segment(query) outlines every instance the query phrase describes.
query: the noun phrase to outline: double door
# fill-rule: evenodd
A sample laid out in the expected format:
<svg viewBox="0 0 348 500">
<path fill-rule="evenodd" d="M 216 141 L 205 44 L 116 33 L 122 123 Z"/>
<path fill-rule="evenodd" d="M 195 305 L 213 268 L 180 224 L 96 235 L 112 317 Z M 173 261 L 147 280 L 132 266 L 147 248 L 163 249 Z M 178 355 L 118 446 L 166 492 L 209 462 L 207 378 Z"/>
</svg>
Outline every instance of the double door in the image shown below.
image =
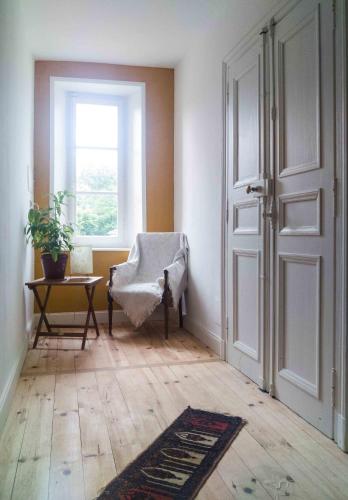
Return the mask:
<svg viewBox="0 0 348 500">
<path fill-rule="evenodd" d="M 329 1 L 303 0 L 282 19 L 270 22 L 252 42 L 228 64 L 227 141 L 229 219 L 227 245 L 227 301 L 228 331 L 227 356 L 230 363 L 327 435 L 332 436 L 333 422 L 331 394 L 334 344 L 335 169 L 334 158 L 334 79 L 333 12 Z"/>
</svg>

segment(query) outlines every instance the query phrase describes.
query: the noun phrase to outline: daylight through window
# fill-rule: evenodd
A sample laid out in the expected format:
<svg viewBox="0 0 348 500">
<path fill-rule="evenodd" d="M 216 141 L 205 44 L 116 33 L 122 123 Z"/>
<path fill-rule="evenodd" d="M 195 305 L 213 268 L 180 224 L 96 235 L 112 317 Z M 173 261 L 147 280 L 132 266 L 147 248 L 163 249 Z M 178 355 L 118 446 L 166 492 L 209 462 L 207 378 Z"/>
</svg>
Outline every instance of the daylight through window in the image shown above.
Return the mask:
<svg viewBox="0 0 348 500">
<path fill-rule="evenodd" d="M 73 153 L 75 177 L 75 204 L 77 233 L 82 236 L 118 236 L 118 215 L 119 211 L 118 194 L 118 170 L 119 148 L 118 134 L 119 122 L 119 107 L 114 104 L 82 102 L 74 101 L 75 124 L 74 137 L 74 149 Z"/>
</svg>

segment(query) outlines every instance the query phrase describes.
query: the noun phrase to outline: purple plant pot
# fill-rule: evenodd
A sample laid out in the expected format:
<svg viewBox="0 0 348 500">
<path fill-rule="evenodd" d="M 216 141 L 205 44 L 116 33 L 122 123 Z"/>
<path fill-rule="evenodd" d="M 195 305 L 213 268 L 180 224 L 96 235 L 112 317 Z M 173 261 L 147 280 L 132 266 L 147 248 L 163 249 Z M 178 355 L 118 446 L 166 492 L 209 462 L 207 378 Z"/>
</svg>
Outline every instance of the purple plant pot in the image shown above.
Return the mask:
<svg viewBox="0 0 348 500">
<path fill-rule="evenodd" d="M 42 253 L 41 256 L 41 262 L 44 275 L 45 278 L 51 280 L 63 280 L 65 276 L 65 271 L 67 263 L 68 255 L 67 253 L 61 253 L 58 257 L 57 263 L 53 259 L 50 253 Z"/>
</svg>

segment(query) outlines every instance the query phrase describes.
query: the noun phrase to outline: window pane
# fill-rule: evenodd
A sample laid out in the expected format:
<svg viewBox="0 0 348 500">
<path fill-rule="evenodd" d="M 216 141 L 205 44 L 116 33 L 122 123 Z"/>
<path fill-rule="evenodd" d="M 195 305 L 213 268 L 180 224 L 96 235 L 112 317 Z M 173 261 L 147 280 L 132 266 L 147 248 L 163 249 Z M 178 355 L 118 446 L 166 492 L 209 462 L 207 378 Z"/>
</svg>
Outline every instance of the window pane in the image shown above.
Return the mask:
<svg viewBox="0 0 348 500">
<path fill-rule="evenodd" d="M 116 148 L 118 144 L 118 109 L 116 105 L 93 104 L 85 103 L 76 103 L 76 146 L 95 147 L 107 147 Z"/>
<path fill-rule="evenodd" d="M 76 194 L 76 221 L 78 228 L 77 233 L 80 235 L 105 236 L 117 236 L 118 232 L 118 202 L 117 195 L 113 194 Z"/>
<path fill-rule="evenodd" d="M 117 158 L 118 154 L 117 150 L 104 150 L 76 149 L 76 191 L 117 191 Z"/>
</svg>

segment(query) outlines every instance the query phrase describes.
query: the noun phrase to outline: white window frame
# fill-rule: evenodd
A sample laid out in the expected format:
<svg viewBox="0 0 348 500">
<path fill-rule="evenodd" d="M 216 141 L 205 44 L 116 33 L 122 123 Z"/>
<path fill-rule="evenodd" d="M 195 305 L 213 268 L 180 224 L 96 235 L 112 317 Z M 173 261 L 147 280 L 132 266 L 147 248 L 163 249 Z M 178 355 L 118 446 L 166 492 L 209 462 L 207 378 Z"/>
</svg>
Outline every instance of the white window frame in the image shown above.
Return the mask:
<svg viewBox="0 0 348 500">
<path fill-rule="evenodd" d="M 59 190 L 68 189 L 69 163 L 67 142 L 69 135 L 67 130 L 69 109 L 68 94 L 91 94 L 95 97 L 104 95 L 121 98 L 124 102 L 125 131 L 124 171 L 126 186 L 124 208 L 124 239 L 109 237 L 103 242 L 100 237 L 92 237 L 90 245 L 94 251 L 104 251 L 129 250 L 137 232 L 143 232 L 147 230 L 147 178 L 146 125 L 146 83 L 140 81 L 114 80 L 94 78 L 84 78 L 53 75 L 49 76 L 50 84 L 50 193 Z M 131 188 L 132 179 L 129 178 L 128 161 L 131 157 L 130 150 L 132 143 L 132 137 L 129 133 L 133 122 L 129 113 L 129 97 L 136 91 L 140 93 L 140 101 L 139 106 L 141 113 L 141 160 L 140 171 L 141 207 L 141 214 L 129 221 L 129 208 L 132 203 L 133 192 Z M 72 221 L 70 210 L 66 210 L 67 220 Z M 131 173 L 135 173 L 132 164 Z M 132 91 L 128 91 L 127 87 L 131 87 Z"/>
<path fill-rule="evenodd" d="M 125 153 L 126 145 L 126 116 L 124 99 L 120 96 L 101 94 L 92 94 L 81 92 L 67 92 L 67 99 L 66 143 L 67 147 L 67 190 L 75 195 L 76 191 L 76 147 L 75 140 L 76 110 L 76 104 L 83 103 L 113 105 L 117 105 L 118 109 L 118 143 L 117 150 L 118 154 L 117 183 L 118 213 L 118 232 L 117 236 L 79 235 L 75 232 L 74 239 L 74 244 L 83 245 L 89 245 L 95 248 L 113 248 L 125 246 L 125 232 L 127 181 L 125 163 L 126 157 Z M 69 219 L 76 225 L 76 198 L 69 199 Z"/>
</svg>

